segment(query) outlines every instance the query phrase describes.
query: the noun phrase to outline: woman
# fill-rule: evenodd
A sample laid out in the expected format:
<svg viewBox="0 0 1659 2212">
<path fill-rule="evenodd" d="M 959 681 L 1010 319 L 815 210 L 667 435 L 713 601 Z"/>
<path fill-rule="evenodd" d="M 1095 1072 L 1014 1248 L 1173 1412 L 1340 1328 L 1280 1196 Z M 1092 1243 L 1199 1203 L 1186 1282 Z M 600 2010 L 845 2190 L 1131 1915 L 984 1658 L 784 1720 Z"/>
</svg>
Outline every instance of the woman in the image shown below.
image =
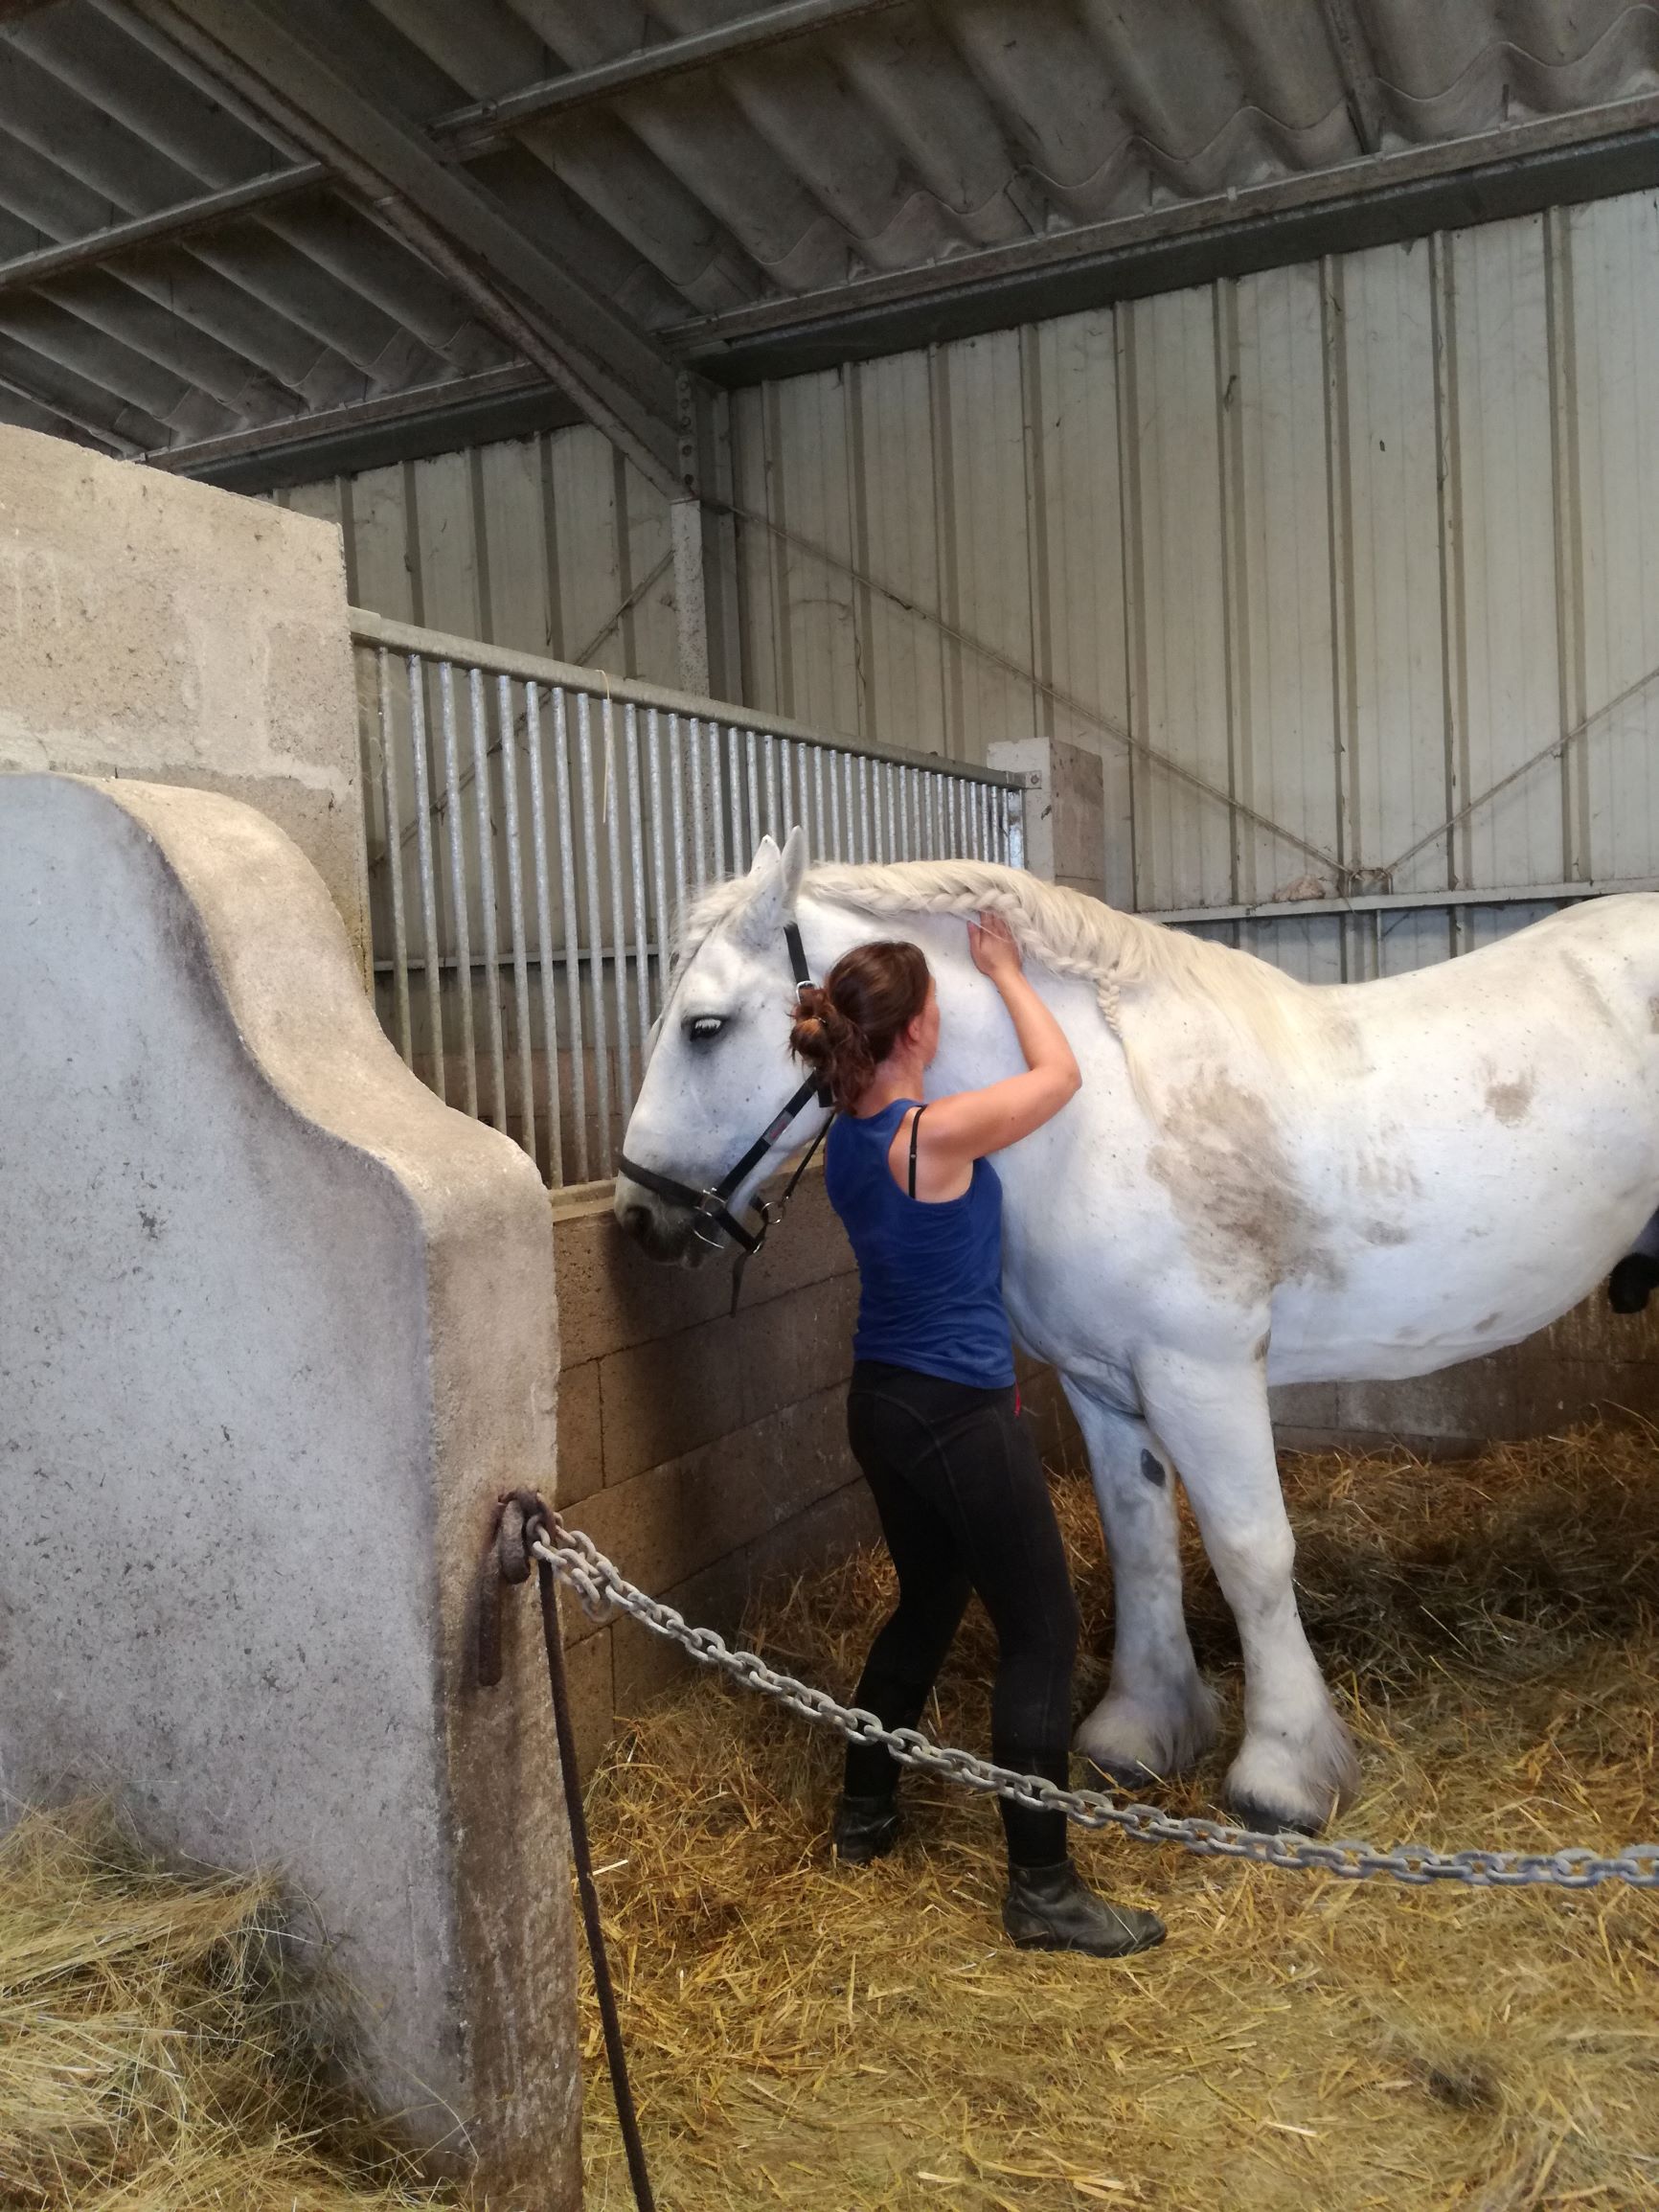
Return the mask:
<svg viewBox="0 0 1659 2212">
<path fill-rule="evenodd" d="M 1028 1072 L 922 1106 L 923 1075 L 937 1049 L 941 1019 L 932 978 L 919 947 L 896 941 L 860 946 L 839 960 L 822 986 L 803 988 L 791 1039 L 796 1056 L 825 1076 L 839 1110 L 828 1141 L 826 1184 L 858 1259 L 862 1288 L 848 1414 L 852 1448 L 874 1494 L 899 1583 L 898 1604 L 872 1648 L 854 1699 L 892 1727 L 916 1725 L 971 1592 L 978 1592 L 998 1634 L 999 1657 L 992 1702 L 992 1756 L 999 1765 L 1066 1784 L 1078 1613 L 1059 1533 L 1034 1447 L 1016 1414 L 1011 1335 L 1001 1295 L 1001 1184 L 989 1157 L 1058 1114 L 1080 1084 L 1078 1065 L 1061 1028 L 1023 974 L 1018 947 L 998 916 L 967 925 L 973 961 L 1003 995 Z M 1124 1956 L 1162 1941 L 1165 1930 L 1155 1915 L 1096 1897 L 1068 1859 L 1065 1815 L 1002 1802 L 1010 1872 L 1003 1925 L 1019 1947 Z M 880 1746 L 851 1745 L 833 1833 L 838 1858 L 857 1865 L 888 1853 L 898 1836 L 898 1763 Z"/>
</svg>

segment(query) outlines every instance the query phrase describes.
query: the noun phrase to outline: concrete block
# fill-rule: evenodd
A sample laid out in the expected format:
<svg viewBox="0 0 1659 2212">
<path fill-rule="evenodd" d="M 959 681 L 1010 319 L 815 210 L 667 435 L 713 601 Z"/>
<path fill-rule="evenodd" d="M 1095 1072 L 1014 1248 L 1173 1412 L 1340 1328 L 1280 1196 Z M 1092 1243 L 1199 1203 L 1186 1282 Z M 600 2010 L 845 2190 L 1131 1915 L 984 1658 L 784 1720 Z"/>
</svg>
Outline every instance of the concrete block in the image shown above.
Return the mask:
<svg viewBox="0 0 1659 2212">
<path fill-rule="evenodd" d="M 586 1497 L 602 1485 L 604 1478 L 600 1361 L 592 1358 L 575 1367 L 564 1367 L 558 1380 L 559 1502 L 562 1507 Z"/>
<path fill-rule="evenodd" d="M 566 1516 L 583 1530 L 630 1580 L 655 1594 L 724 1555 L 768 1535 L 848 1481 L 855 1471 L 846 1438 L 843 1392 L 836 1388 L 784 1407 L 668 1464 L 574 1503 Z"/>
<path fill-rule="evenodd" d="M 496 1494 L 512 1483 L 553 1486 L 557 1353 L 547 1199 L 528 1160 L 504 1138 L 443 1106 L 406 1072 L 374 1019 L 326 886 L 285 835 L 250 808 L 197 790 L 16 774 L 0 778 L 0 1786 L 9 1814 L 29 1799 L 84 1790 L 116 1791 L 155 1844 L 203 1862 L 282 1871 L 316 1916 L 358 1998 L 367 2084 L 450 2164 L 475 2162 L 493 2201 L 577 2206 L 580 2086 L 563 1823 L 533 1605 L 511 1608 L 503 1687 L 482 1694 L 469 1671 L 474 1579 Z"/>
<path fill-rule="evenodd" d="M 1032 738 L 995 741 L 988 747 L 988 764 L 1026 778 L 1025 826 L 1027 865 L 1034 875 L 1093 897 L 1104 899 L 1105 833 L 1104 774 L 1101 755 L 1059 739 Z"/>
<path fill-rule="evenodd" d="M 606 1627 L 565 1645 L 565 1663 L 579 1770 L 584 1783 L 591 1778 L 615 1732 L 615 1699 L 612 1663 L 612 1630 Z M 568 1594 L 560 1599 L 565 1617 L 582 1610 Z"/>
<path fill-rule="evenodd" d="M 600 1363 L 606 1478 L 613 1484 L 678 1456 L 721 1434 L 743 1418 L 742 1343 L 731 1324 L 721 1319 L 606 1356 Z"/>
<path fill-rule="evenodd" d="M 714 1261 L 696 1269 L 666 1268 L 648 1259 L 614 1223 L 608 1185 L 577 1196 L 555 1195 L 554 1211 L 561 1335 L 571 1364 L 651 1341 L 728 1316 L 732 1290 L 731 1260 Z M 804 1285 L 852 1271 L 852 1253 L 825 1193 L 821 1169 L 815 1164 L 804 1177 L 784 1220 L 745 1271 L 741 1302 L 745 1311 Z"/>
<path fill-rule="evenodd" d="M 338 529 L 315 518 L 88 452 L 62 440 L 0 423 L 0 769 L 62 770 L 213 789 L 248 801 L 285 830 L 320 873 L 344 922 L 363 974 L 368 974 L 368 913 L 358 735 L 342 544 Z"/>
<path fill-rule="evenodd" d="M 797 1514 L 767 1536 L 715 1562 L 662 1595 L 691 1622 L 715 1629 L 730 1641 L 739 1635 L 746 1609 L 780 1581 L 829 1563 L 859 1545 L 878 1539 L 879 1531 L 873 1499 L 861 1478 L 841 1485 L 804 1513 Z M 654 1699 L 682 1680 L 693 1666 L 674 1645 L 627 1620 L 620 1620 L 613 1630 L 616 1707 L 620 1719 L 637 1717 Z"/>
<path fill-rule="evenodd" d="M 1276 1436 L 1283 1440 L 1292 1434 L 1323 1433 L 1336 1430 L 1339 1425 L 1338 1387 L 1335 1383 L 1307 1383 L 1277 1386 L 1269 1391 L 1270 1409 Z"/>
<path fill-rule="evenodd" d="M 794 1290 L 738 1315 L 739 1397 L 736 1400 L 744 1422 L 754 1422 L 782 1406 L 846 1381 L 852 1370 L 852 1342 L 859 1294 L 855 1276 L 840 1275 Z"/>
<path fill-rule="evenodd" d="M 1526 1433 L 1519 1400 L 1519 1378 L 1513 1363 L 1505 1354 L 1458 1365 L 1428 1376 L 1391 1382 L 1347 1382 L 1337 1385 L 1338 1426 L 1345 1430 L 1446 1442 L 1482 1439 L 1508 1439 Z"/>
</svg>

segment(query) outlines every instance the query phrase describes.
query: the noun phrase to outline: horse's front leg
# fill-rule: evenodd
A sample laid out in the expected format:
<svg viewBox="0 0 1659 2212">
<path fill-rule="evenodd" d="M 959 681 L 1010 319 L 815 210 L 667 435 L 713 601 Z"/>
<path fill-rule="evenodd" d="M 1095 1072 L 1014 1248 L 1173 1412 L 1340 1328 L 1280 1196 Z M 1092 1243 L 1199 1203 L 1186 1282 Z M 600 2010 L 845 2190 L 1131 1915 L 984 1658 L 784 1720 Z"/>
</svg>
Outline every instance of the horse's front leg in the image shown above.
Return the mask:
<svg viewBox="0 0 1659 2212">
<path fill-rule="evenodd" d="M 1062 1383 L 1084 1436 L 1113 1576 L 1114 1651 L 1109 1691 L 1078 1730 L 1075 1748 L 1124 1786 L 1134 1788 L 1179 1773 L 1193 1765 L 1213 1742 L 1217 1729 L 1214 1698 L 1198 1672 L 1185 1626 L 1173 1475 L 1145 1422 L 1104 1402 L 1078 1381 L 1062 1375 Z"/>
<path fill-rule="evenodd" d="M 1152 1352 L 1138 1358 L 1136 1371 L 1148 1421 L 1175 1457 L 1210 1559 L 1239 1627 L 1245 1669 L 1245 1738 L 1227 1776 L 1226 1798 L 1240 1819 L 1253 1828 L 1316 1831 L 1351 1799 L 1358 1784 L 1358 1763 L 1348 1730 L 1335 1711 L 1300 1621 L 1292 1583 L 1294 1544 L 1278 1476 L 1263 1369 L 1260 1363 L 1214 1362 L 1176 1352 Z"/>
</svg>

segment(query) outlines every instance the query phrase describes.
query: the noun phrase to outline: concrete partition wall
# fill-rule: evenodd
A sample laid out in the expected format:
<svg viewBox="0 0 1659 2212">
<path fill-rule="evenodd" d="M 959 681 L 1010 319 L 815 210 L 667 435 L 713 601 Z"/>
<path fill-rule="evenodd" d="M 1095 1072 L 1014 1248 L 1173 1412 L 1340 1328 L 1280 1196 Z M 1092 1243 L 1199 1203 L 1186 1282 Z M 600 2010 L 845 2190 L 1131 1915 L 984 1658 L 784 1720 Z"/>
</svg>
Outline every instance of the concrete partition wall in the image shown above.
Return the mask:
<svg viewBox="0 0 1659 2212">
<path fill-rule="evenodd" d="M 564 1824 L 533 1599 L 510 1608 L 505 1683 L 483 1694 L 470 1673 L 473 1580 L 500 1490 L 554 1486 L 557 1350 L 549 1204 L 533 1166 L 508 1140 L 442 1106 L 403 1067 L 371 1015 L 342 926 L 318 876 L 283 833 L 249 807 L 193 790 L 18 774 L 0 777 L 0 1813 L 83 1791 L 111 1792 L 162 1850 L 218 1866 L 270 1868 L 304 1901 L 350 1987 L 367 2083 L 446 2164 L 477 2165 L 495 2204 L 577 2207 L 579 2088 Z"/>
<path fill-rule="evenodd" d="M 59 439 L 0 424 L 0 769 L 59 770 L 215 789 L 253 804 L 291 835 L 324 878 L 367 974 L 368 930 L 364 830 L 354 684 L 341 535 L 331 524 L 91 452 Z"/>
</svg>

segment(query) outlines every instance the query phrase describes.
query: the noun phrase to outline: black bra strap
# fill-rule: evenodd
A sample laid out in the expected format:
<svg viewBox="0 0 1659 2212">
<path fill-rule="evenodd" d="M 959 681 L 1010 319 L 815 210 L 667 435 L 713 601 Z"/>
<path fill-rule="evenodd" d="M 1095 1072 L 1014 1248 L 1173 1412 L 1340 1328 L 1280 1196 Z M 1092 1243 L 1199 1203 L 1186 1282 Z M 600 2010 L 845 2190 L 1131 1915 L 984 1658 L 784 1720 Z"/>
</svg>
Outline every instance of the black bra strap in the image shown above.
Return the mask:
<svg viewBox="0 0 1659 2212">
<path fill-rule="evenodd" d="M 918 1106 L 912 1119 L 908 1161 L 908 1195 L 911 1199 L 916 1199 L 916 1188 L 919 1125 L 922 1114 L 926 1109 L 924 1106 Z"/>
</svg>

